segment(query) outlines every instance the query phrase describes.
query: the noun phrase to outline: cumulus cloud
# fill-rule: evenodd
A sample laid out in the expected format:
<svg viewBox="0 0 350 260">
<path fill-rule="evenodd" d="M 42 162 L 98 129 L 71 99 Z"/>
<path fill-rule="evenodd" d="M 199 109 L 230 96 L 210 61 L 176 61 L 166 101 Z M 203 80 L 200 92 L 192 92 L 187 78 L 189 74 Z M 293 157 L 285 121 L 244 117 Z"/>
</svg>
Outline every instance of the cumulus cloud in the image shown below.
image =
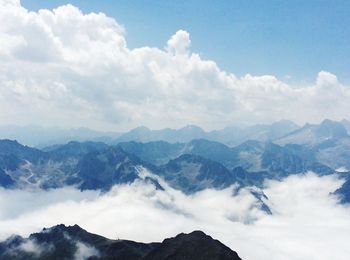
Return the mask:
<svg viewBox="0 0 350 260">
<path fill-rule="evenodd" d="M 178 30 L 180 31 L 177 31 L 175 35 L 174 35 L 169 39 L 167 43 L 167 47 L 166 47 L 168 51 L 176 55 L 179 54 L 186 54 L 189 50 L 190 45 L 191 43 L 190 36 L 188 32 L 183 30 Z"/>
<path fill-rule="evenodd" d="M 186 124 L 197 124 L 210 129 L 223 127 L 236 122 L 249 123 L 272 121 L 284 118 L 293 120 L 299 123 L 319 121 L 326 117 L 338 120 L 348 117 L 350 88 L 341 84 L 335 75 L 324 71 L 320 72 L 313 84 L 296 86 L 288 84 L 271 75 L 255 76 L 249 74 L 239 78 L 232 73 L 221 70 L 214 61 L 202 59 L 200 55 L 190 50 L 190 34 L 184 30 L 178 30 L 166 43 L 164 49 L 145 47 L 132 49 L 128 47 L 125 35 L 125 28 L 114 19 L 102 13 L 84 13 L 74 6 L 67 5 L 51 10 L 27 11 L 17 0 L 0 0 L 0 121 L 4 124 L 26 124 L 59 125 L 65 127 L 89 126 L 93 128 L 125 130 L 135 126 L 144 125 L 154 128 L 171 127 L 180 127 Z"/>
<path fill-rule="evenodd" d="M 318 84 L 316 85 L 321 87 L 324 86 L 331 86 L 339 84 L 338 80 L 336 76 L 330 73 L 325 71 L 320 71 L 322 72 L 319 72 L 316 83 Z"/>
<path fill-rule="evenodd" d="M 268 198 L 273 215 L 264 214 L 255 207 L 256 199 L 245 190 L 233 196 L 234 187 L 220 191 L 207 190 L 191 195 L 185 195 L 167 186 L 165 191 L 157 190 L 150 183 L 138 182 L 128 185 L 115 186 L 110 192 L 103 194 L 95 192 L 83 192 L 70 188 L 40 192 L 0 190 L 0 196 L 3 200 L 0 204 L 0 240 L 13 233 L 25 235 L 59 223 L 69 225 L 78 224 L 89 231 L 115 239 L 130 239 L 143 242 L 158 241 L 181 232 L 188 232 L 198 229 L 202 230 L 223 242 L 238 252 L 243 259 L 271 260 L 290 259 L 306 260 L 313 259 L 332 259 L 347 260 L 350 252 L 348 245 L 350 230 L 350 209 L 337 203 L 337 198 L 329 194 L 342 184 L 335 176 L 320 177 L 310 173 L 306 175 L 291 176 L 281 182 L 275 181 L 267 182 L 264 191 Z M 97 253 L 82 246 L 78 256 Z M 25 205 L 21 199 L 26 196 L 30 198 Z M 245 221 L 253 218 L 255 221 Z M 62 197 L 57 198 L 58 192 Z M 17 192 L 19 196 L 12 196 Z M 70 214 L 61 214 L 66 211 Z M 19 203 L 22 208 L 18 210 Z M 7 211 L 13 212 L 7 215 Z"/>
</svg>

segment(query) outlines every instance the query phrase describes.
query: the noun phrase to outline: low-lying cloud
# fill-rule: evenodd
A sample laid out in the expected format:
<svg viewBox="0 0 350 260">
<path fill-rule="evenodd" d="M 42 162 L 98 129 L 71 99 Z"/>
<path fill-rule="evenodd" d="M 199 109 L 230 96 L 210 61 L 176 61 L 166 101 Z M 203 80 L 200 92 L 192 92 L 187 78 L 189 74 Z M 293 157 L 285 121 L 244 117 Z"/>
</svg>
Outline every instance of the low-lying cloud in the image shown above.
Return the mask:
<svg viewBox="0 0 350 260">
<path fill-rule="evenodd" d="M 196 124 L 209 129 L 223 127 L 233 123 L 256 123 L 276 121 L 280 119 L 289 119 L 301 124 L 305 122 L 318 122 L 326 118 L 337 120 L 348 117 L 350 93 L 350 86 L 345 86 L 330 72 L 322 71 L 315 75 L 315 83 L 291 85 L 271 75 L 248 75 L 239 78 L 232 72 L 223 71 L 213 60 L 205 60 L 197 53 L 191 50 L 190 33 L 184 30 L 175 31 L 163 48 L 144 47 L 132 49 L 128 47 L 125 35 L 126 29 L 114 19 L 102 13 L 84 13 L 73 5 L 64 5 L 52 10 L 43 9 L 36 12 L 31 12 L 22 7 L 19 0 L 0 0 L 0 123 L 5 124 L 28 124 L 57 125 L 58 121 L 61 127 L 78 127 L 82 126 L 119 131 L 142 125 L 154 128 L 181 127 L 187 124 Z"/>
<path fill-rule="evenodd" d="M 311 173 L 305 175 L 291 176 L 281 182 L 275 181 L 267 182 L 264 191 L 268 198 L 273 215 L 267 215 L 256 207 L 258 201 L 246 189 L 233 196 L 236 186 L 221 191 L 207 190 L 191 195 L 185 195 L 166 186 L 165 191 L 157 190 L 150 184 L 139 182 L 128 185 L 115 186 L 110 192 L 104 194 L 94 191 L 80 191 L 73 188 L 68 188 L 46 191 L 22 191 L 0 190 L 0 240 L 13 233 L 24 235 L 61 223 L 69 225 L 78 224 L 89 231 L 115 239 L 120 238 L 146 242 L 158 241 L 181 232 L 188 232 L 198 229 L 205 231 L 238 252 L 243 259 L 270 259 L 296 259 L 300 260 L 319 259 L 348 259 L 350 252 L 348 245 L 350 237 L 350 208 L 337 204 L 337 197 L 329 194 L 343 183 L 334 176 L 319 177 Z"/>
</svg>

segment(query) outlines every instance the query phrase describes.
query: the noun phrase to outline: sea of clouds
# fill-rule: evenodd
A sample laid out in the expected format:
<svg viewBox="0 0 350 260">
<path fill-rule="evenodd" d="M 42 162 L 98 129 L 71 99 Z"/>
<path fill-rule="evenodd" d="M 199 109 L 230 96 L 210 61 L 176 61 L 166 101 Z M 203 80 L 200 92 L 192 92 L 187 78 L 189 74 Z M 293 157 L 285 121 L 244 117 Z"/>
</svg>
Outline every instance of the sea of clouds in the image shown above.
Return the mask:
<svg viewBox="0 0 350 260">
<path fill-rule="evenodd" d="M 266 260 L 296 259 L 300 260 L 319 259 L 331 259 L 346 260 L 350 254 L 348 243 L 350 236 L 350 207 L 338 204 L 338 198 L 330 193 L 343 183 L 334 176 L 319 177 L 313 173 L 291 176 L 282 181 L 267 181 L 264 191 L 269 199 L 268 204 L 274 214 L 268 215 L 257 208 L 257 199 L 246 190 L 236 193 L 237 186 L 222 190 L 205 190 L 192 195 L 186 195 L 163 184 L 166 190 L 157 190 L 152 184 L 141 181 L 128 185 L 114 186 L 110 192 L 102 193 L 95 191 L 82 191 L 72 188 L 53 189 L 48 191 L 0 190 L 0 239 L 4 239 L 11 234 L 19 234 L 23 236 L 60 223 L 68 225 L 78 224 L 89 231 L 114 239 L 128 239 L 145 242 L 158 241 L 182 232 L 190 232 L 194 230 L 202 230 L 237 251 L 243 259 Z"/>
</svg>

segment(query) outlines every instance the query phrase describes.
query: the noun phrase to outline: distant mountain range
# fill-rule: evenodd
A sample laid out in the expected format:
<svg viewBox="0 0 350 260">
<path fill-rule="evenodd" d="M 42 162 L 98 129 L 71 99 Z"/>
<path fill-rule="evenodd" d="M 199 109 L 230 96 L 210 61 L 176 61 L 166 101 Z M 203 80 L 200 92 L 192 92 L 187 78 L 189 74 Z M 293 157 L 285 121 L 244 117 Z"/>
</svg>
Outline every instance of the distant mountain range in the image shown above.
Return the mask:
<svg viewBox="0 0 350 260">
<path fill-rule="evenodd" d="M 116 144 L 120 142 L 133 141 L 143 142 L 160 141 L 165 141 L 171 143 L 177 143 L 175 142 L 185 143 L 195 139 L 204 139 L 221 142 L 230 146 L 239 144 L 247 140 L 271 141 L 299 128 L 295 123 L 285 120 L 268 125 L 256 125 L 244 128 L 236 127 L 228 127 L 224 129 L 207 132 L 197 126 L 189 125 L 179 129 L 172 129 L 168 128 L 159 130 L 151 130 L 146 127 L 140 127 L 133 129 L 126 133 L 108 132 L 100 132 L 86 128 L 70 129 L 63 129 L 55 127 L 47 128 L 36 126 L 0 126 L 0 138 L 5 139 L 16 140 L 21 143 L 34 147 L 42 148 L 53 145 L 67 143 L 71 141 L 78 141 L 82 142 L 87 141 L 104 142 L 110 144 Z"/>
<path fill-rule="evenodd" d="M 147 143 L 145 142 L 164 141 L 170 143 L 187 143 L 196 139 L 204 139 L 219 142 L 231 147 L 236 146 L 250 140 L 254 140 L 264 142 L 273 142 L 277 140 L 282 144 L 288 142 L 287 136 L 292 133 L 299 130 L 304 130 L 318 125 L 305 124 L 302 128 L 290 121 L 286 120 L 282 120 L 271 124 L 260 124 L 247 127 L 227 127 L 221 130 L 215 130 L 207 132 L 197 126 L 189 125 L 179 129 L 172 129 L 168 128 L 157 130 L 152 130 L 146 127 L 138 127 L 125 133 L 115 132 L 103 132 L 92 130 L 87 128 L 67 129 L 63 129 L 55 127 L 47 128 L 36 126 L 0 126 L 0 138 L 5 139 L 16 140 L 21 143 L 33 147 L 42 148 L 54 145 L 67 143 L 73 141 L 86 142 L 84 141 L 103 142 L 112 145 L 122 142 L 126 142 L 133 141 Z M 344 120 L 338 123 L 330 120 L 325 120 L 325 122 L 333 122 L 339 124 L 349 133 L 350 131 L 350 121 Z M 310 138 L 307 142 L 313 142 Z M 305 132 L 300 134 L 305 136 Z"/>
<path fill-rule="evenodd" d="M 115 143 L 131 141 L 143 142 L 162 141 L 173 143 L 186 143 L 196 139 L 203 139 L 220 142 L 230 146 L 234 146 L 249 140 L 256 140 L 264 142 L 274 140 L 299 128 L 299 126 L 290 121 L 284 120 L 271 124 L 265 124 L 256 125 L 244 128 L 238 127 L 228 127 L 221 130 L 217 130 L 206 132 L 198 126 L 187 126 L 178 130 L 173 129 L 151 130 L 145 127 L 136 128 L 122 135 L 116 139 Z"/>
<path fill-rule="evenodd" d="M 222 189 L 236 183 L 240 188 L 251 186 L 262 188 L 265 180 L 270 179 L 279 180 L 292 174 L 302 174 L 309 171 L 322 175 L 342 172 L 339 176 L 345 178 L 347 169 L 350 169 L 350 137 L 346 128 L 348 121 L 337 122 L 329 120 L 325 120 L 317 125 L 308 124 L 281 136 L 283 125 L 287 126 L 288 131 L 294 127 L 292 123 L 284 121 L 268 126 L 255 126 L 254 129 L 265 129 L 264 135 L 255 135 L 254 138 L 266 140 L 251 140 L 243 141 L 238 145 L 231 147 L 223 143 L 206 139 L 191 139 L 191 136 L 201 137 L 202 133 L 209 134 L 196 127 L 189 127 L 178 130 L 163 130 L 156 132 L 144 129 L 135 130 L 121 136 L 115 144 L 107 144 L 103 142 L 79 142 L 73 141 L 62 145 L 58 144 L 41 149 L 32 148 L 10 140 L 0 140 L 0 186 L 7 188 L 45 189 L 63 187 L 69 185 L 73 185 L 81 189 L 99 189 L 106 192 L 115 184 L 131 183 L 137 180 L 141 180 L 153 183 L 159 189 L 163 189 L 157 178 L 163 179 L 172 187 L 189 194 L 208 188 Z M 140 137 L 146 139 L 150 137 L 156 138 L 155 132 L 159 134 L 159 138 L 172 139 L 173 142 L 160 141 L 140 142 Z M 140 173 L 140 169 L 145 169 L 154 175 L 146 178 Z M 349 189 L 343 188 L 338 193 L 342 195 L 350 193 Z M 246 136 L 253 136 L 251 133 L 260 132 L 255 130 L 251 132 L 247 131 Z M 136 140 L 120 142 L 134 137 Z M 181 139 L 188 142 L 174 142 Z"/>
<path fill-rule="evenodd" d="M 193 259 L 204 260 L 241 260 L 238 254 L 217 240 L 215 240 L 201 231 L 197 231 L 187 234 L 180 234 L 175 237 L 166 239 L 162 243 L 156 242 L 147 244 L 126 240 L 113 240 L 97 235 L 88 232 L 77 225 L 72 226 L 58 225 L 47 229 L 43 229 L 42 232 L 32 234 L 27 238 L 23 238 L 19 236 L 13 236 L 0 243 L 0 259 L 101 259 L 136 260 L 164 260 L 168 259 L 179 260 Z"/>
<path fill-rule="evenodd" d="M 16 140 L 21 143 L 30 146 L 34 147 L 41 148 L 57 144 L 63 144 L 67 143 L 71 141 L 93 141 L 97 142 L 99 141 L 108 143 L 113 141 L 121 135 L 120 133 L 108 132 L 101 132 L 89 129 L 90 128 L 64 129 L 56 127 L 47 128 L 38 126 L 26 126 L 4 125 L 0 126 L 0 139 L 5 139 Z"/>
<path fill-rule="evenodd" d="M 345 126 L 349 122 L 343 120 L 341 123 L 329 120 L 324 120 L 321 124 L 315 125 L 307 124 L 302 128 L 292 132 L 274 142 L 281 145 L 291 144 L 298 145 L 307 148 L 314 156 L 317 160 L 331 167 L 336 169 L 341 167 L 350 168 L 350 140 L 349 135 Z"/>
</svg>

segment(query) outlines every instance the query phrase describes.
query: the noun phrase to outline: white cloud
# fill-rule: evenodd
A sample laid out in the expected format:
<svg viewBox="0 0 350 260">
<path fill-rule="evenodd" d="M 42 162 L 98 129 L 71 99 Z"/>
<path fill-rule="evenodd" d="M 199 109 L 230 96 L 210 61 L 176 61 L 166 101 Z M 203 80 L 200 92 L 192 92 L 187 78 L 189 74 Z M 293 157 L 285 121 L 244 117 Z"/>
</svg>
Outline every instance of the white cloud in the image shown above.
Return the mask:
<svg viewBox="0 0 350 260">
<path fill-rule="evenodd" d="M 93 13 L 85 14 L 72 5 L 65 5 L 53 10 L 41 10 L 37 12 L 30 12 L 21 6 L 19 1 L 0 0 L 0 119 L 1 123 L 57 125 L 64 127 L 88 126 L 94 128 L 122 130 L 141 125 L 146 125 L 152 128 L 171 127 L 179 127 L 188 124 L 196 124 L 209 128 L 219 128 L 235 122 L 249 123 L 278 120 L 284 118 L 290 119 L 300 123 L 321 121 L 324 117 L 339 119 L 348 117 L 350 92 L 350 88 L 341 84 L 335 75 L 324 71 L 320 72 L 314 83 L 306 86 L 292 86 L 270 75 L 257 76 L 247 75 L 241 78 L 220 69 L 214 61 L 202 59 L 199 55 L 190 50 L 191 41 L 189 33 L 181 29 L 169 38 L 164 49 L 145 47 L 133 49 L 128 48 L 125 36 L 125 29 L 118 22 L 102 13 Z"/>
<path fill-rule="evenodd" d="M 8 7 L 6 6 L 20 6 L 20 0 L 0 0 L 0 5 Z"/>
<path fill-rule="evenodd" d="M 92 247 L 89 246 L 84 243 L 78 241 L 76 244 L 77 250 L 75 253 L 74 258 L 76 260 L 82 260 L 89 259 L 89 257 L 95 256 L 99 256 L 99 253 L 96 248 Z"/>
<path fill-rule="evenodd" d="M 168 40 L 167 44 L 166 49 L 173 54 L 178 55 L 179 53 L 179 55 L 188 53 L 191 43 L 190 36 L 188 32 L 183 30 L 178 30 L 180 31 L 177 31 L 175 35 L 174 35 Z"/>
<path fill-rule="evenodd" d="M 165 191 L 155 190 L 153 186 L 140 182 L 129 185 L 116 186 L 108 194 L 99 194 L 95 192 L 82 192 L 69 188 L 39 192 L 0 190 L 0 238 L 3 239 L 12 233 L 24 235 L 40 230 L 44 226 L 48 227 L 60 223 L 68 225 L 78 224 L 89 231 L 112 238 L 130 239 L 143 242 L 158 241 L 181 232 L 188 232 L 198 229 L 202 230 L 218 239 L 238 252 L 243 259 L 271 260 L 292 259 L 304 260 L 315 259 L 321 260 L 326 259 L 347 260 L 350 252 L 348 245 L 350 237 L 350 209 L 337 203 L 337 198 L 329 194 L 342 184 L 333 176 L 319 177 L 313 174 L 291 176 L 281 182 L 270 181 L 264 191 L 268 195 L 273 215 L 269 216 L 258 210 L 253 206 L 257 201 L 245 190 L 233 197 L 231 188 L 220 191 L 208 190 L 189 196 L 167 187 Z M 81 251 L 93 254 L 90 250 Z M 22 198 L 28 198 L 25 204 Z M 247 224 L 252 218 L 256 220 Z"/>
<path fill-rule="evenodd" d="M 27 241 L 19 246 L 19 249 L 29 253 L 33 253 L 37 256 L 38 256 L 43 252 L 43 248 L 36 243 L 32 240 L 27 240 Z"/>
<path fill-rule="evenodd" d="M 317 78 L 317 82 L 316 80 L 318 86 L 330 86 L 337 85 L 339 84 L 338 80 L 336 76 L 326 71 L 320 71 Z"/>
</svg>

